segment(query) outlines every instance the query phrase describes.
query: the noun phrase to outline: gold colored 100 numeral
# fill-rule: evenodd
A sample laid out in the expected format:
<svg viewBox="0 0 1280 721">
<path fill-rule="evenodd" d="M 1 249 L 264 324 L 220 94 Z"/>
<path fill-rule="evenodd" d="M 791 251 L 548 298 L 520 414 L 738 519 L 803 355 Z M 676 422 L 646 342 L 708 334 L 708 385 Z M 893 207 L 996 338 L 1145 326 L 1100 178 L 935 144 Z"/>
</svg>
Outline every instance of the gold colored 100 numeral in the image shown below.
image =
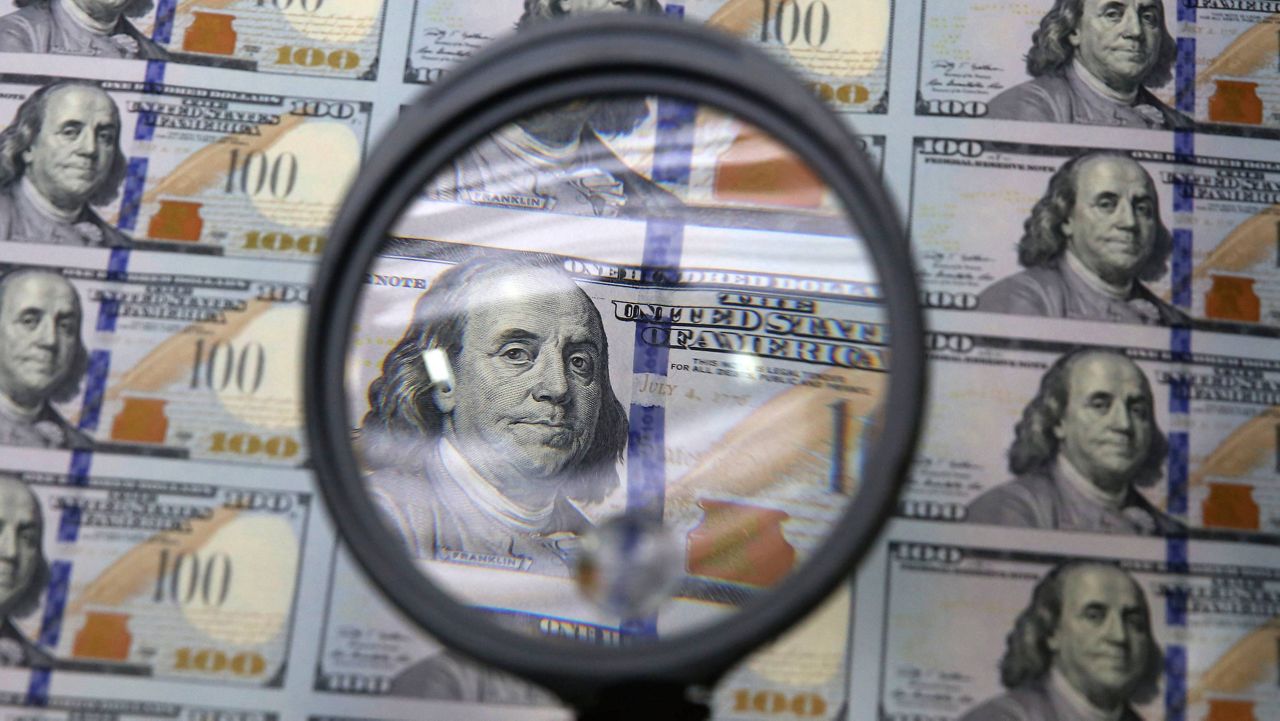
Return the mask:
<svg viewBox="0 0 1280 721">
<path fill-rule="evenodd" d="M 287 45 L 277 48 L 276 65 L 283 65 L 309 67 L 313 68 L 325 65 L 335 70 L 352 70 L 360 65 L 360 55 L 354 51 L 343 49 L 337 49 L 327 52 L 320 48 L 312 47 L 303 47 Z"/>
<path fill-rule="evenodd" d="M 733 712 L 752 712 L 772 716 L 788 714 L 803 718 L 823 716 L 827 712 L 828 704 L 822 696 L 811 692 L 802 692 L 790 694 L 772 690 L 759 690 L 742 688 L 733 691 Z"/>
<path fill-rule="evenodd" d="M 295 251 L 308 254 L 318 254 L 322 252 L 325 246 L 326 240 L 325 236 L 309 234 L 296 237 L 288 233 L 276 231 L 261 232 L 256 230 L 245 233 L 243 249 L 248 250 L 263 250 L 281 252 Z"/>
<path fill-rule="evenodd" d="M 182 647 L 175 650 L 175 669 L 179 670 L 212 673 L 229 673 L 239 676 L 250 677 L 259 676 L 265 673 L 267 665 L 264 657 L 256 652 L 244 651 L 229 655 L 219 649 Z"/>
<path fill-rule="evenodd" d="M 211 435 L 210 453 L 229 453 L 242 456 L 251 456 L 264 455 L 276 459 L 285 459 L 294 457 L 300 452 L 301 448 L 297 440 L 285 435 L 269 436 L 261 436 L 246 432 L 230 433 L 219 431 Z"/>
</svg>

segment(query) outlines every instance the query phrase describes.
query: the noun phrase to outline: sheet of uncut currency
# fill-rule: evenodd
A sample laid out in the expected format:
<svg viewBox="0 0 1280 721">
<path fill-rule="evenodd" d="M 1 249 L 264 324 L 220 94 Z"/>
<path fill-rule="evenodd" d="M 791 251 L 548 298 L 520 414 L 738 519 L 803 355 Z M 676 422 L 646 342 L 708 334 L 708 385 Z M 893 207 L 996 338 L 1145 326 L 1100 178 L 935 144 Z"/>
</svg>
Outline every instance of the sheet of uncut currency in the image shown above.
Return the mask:
<svg viewBox="0 0 1280 721">
<path fill-rule="evenodd" d="M 1018 247 L 1035 215 L 1037 203 L 1049 193 L 1050 179 L 1064 165 L 1077 158 L 1103 158 L 1116 150 L 1014 143 L 992 139 L 918 138 L 914 140 L 912 210 L 913 239 L 928 306 L 982 310 L 981 293 L 998 281 L 1021 270 Z M 1280 219 L 1280 165 L 1261 159 L 1238 159 L 1197 155 L 1192 162 L 1171 152 L 1124 150 L 1121 154 L 1136 162 L 1154 183 L 1158 216 L 1169 232 L 1177 232 L 1190 243 L 1174 244 L 1168 265 L 1191 266 L 1189 275 L 1177 281 L 1189 287 L 1189 315 L 1200 320 L 1280 327 L 1280 281 L 1275 260 L 1275 228 Z M 1163 301 L 1172 299 L 1175 274 L 1165 270 L 1144 283 Z"/>
<path fill-rule="evenodd" d="M 1060 662 L 1027 684 L 1002 684 L 1000 666 L 1019 617 L 1036 611 L 1034 588 L 1065 561 L 1082 568 L 1074 580 L 1109 577 L 1144 605 L 1160 663 L 1157 685 L 1126 696 L 1124 721 L 1259 721 L 1280 718 L 1276 543 L 1280 536 L 1280 288 L 1277 239 L 1280 130 L 1280 6 L 1265 0 L 1114 0 L 1126 12 L 1158 10 L 1163 32 L 1131 105 L 1104 102 L 1081 84 L 1071 38 L 1106 37 L 1107 1 L 1082 0 L 1092 30 L 1055 19 L 1056 0 L 470 0 L 0 0 L 0 205 L 22 193 L 20 166 L 38 92 L 72 80 L 98 87 L 118 115 L 116 169 L 74 222 L 31 234 L 0 207 L 0 274 L 23 271 L 76 296 L 82 362 L 36 423 L 13 423 L 0 406 L 0 595 L 13 584 L 4 526 L 32 502 L 41 514 L 39 596 L 0 622 L 0 718 L 210 721 L 570 719 L 573 714 L 543 690 L 454 656 L 385 601 L 345 550 L 317 493 L 304 431 L 302 344 L 312 275 L 343 194 L 381 134 L 460 61 L 519 28 L 592 7 L 658 13 L 736 35 L 783 63 L 855 128 L 909 227 L 930 328 L 928 414 L 903 496 L 878 543 L 841 591 L 780 640 L 744 659 L 713 691 L 713 719 L 974 721 L 1000 704 L 1023 704 L 1020 719 L 1066 718 Z M 696 527 L 699 497 L 681 497 L 678 481 L 746 467 L 762 478 L 829 482 L 832 448 L 843 441 L 849 482 L 864 428 L 851 405 L 841 434 L 830 406 L 872 375 L 865 368 L 815 367 L 784 355 L 809 342 L 868 351 L 837 356 L 856 366 L 882 349 L 848 322 L 862 318 L 834 295 L 875 295 L 872 285 L 803 285 L 815 272 L 788 264 L 841 231 L 834 206 L 758 132 L 709 111 L 687 118 L 680 103 L 647 103 L 631 131 L 598 136 L 628 169 L 681 201 L 684 279 L 721 285 L 633 299 L 619 281 L 638 266 L 646 228 L 619 203 L 580 203 L 570 192 L 520 198 L 519 188 L 474 186 L 472 195 L 435 194 L 414 235 L 499 253 L 573 250 L 556 229 L 571 221 L 601 240 L 598 257 L 562 259 L 605 317 L 619 399 L 668 411 L 670 427 L 661 455 L 671 513 Z M 1052 203 L 1051 178 L 1071 159 L 1117 152 L 1146 172 L 1171 249 L 1163 268 L 1138 279 L 1146 319 L 1049 318 L 982 308 L 987 289 L 1028 271 L 1017 248 L 1037 205 Z M 1061 475 L 1057 455 L 1034 471 L 1010 467 L 1022 420 L 1045 409 L 1053 364 L 1081 349 L 1148 383 L 1151 424 L 1166 441 L 1137 443 L 1151 454 L 1123 512 L 1030 528 L 1010 494 Z M 723 325 L 669 337 L 666 373 L 631 373 L 637 319 L 678 308 Z M 409 308 L 446 263 L 403 255 L 367 280 L 369 293 Z M 366 386 L 404 324 L 362 328 Z M 546 632 L 587 637 L 619 631 L 616 619 L 562 613 Z M 713 591 L 751 596 L 752 584 L 691 573 L 675 606 Z M 811 528 L 836 512 L 807 496 L 781 492 L 769 497 Z M 725 251 L 755 248 L 761 265 L 747 279 L 710 276 Z M 483 697 L 422 673 L 441 659 L 501 694 Z M 654 171 L 658 145 L 688 144 L 689 177 Z M 815 308 L 762 308 L 749 303 L 764 296 L 812 301 Z M 788 198 L 759 193 L 761 178 L 796 182 Z M 1027 56 L 1048 50 L 1060 63 L 1035 77 Z M 0 299 L 0 386 L 11 343 Z M 814 540 L 789 519 L 785 538 L 803 552 Z M 1056 28 L 1057 46 L 1032 38 L 1045 22 Z M 1132 25 L 1125 43 L 1090 48 L 1136 53 Z M 693 402 L 719 421 L 691 426 Z M 120 6 L 95 21 L 84 6 Z M 616 180 L 592 175 L 607 200 Z M 711 499 L 744 502 L 731 487 Z"/>
<path fill-rule="evenodd" d="M 1181 45 L 1177 64 L 1163 77 L 1151 76 L 1146 89 L 1167 106 L 1176 106 L 1208 132 L 1234 134 L 1263 133 L 1272 138 L 1280 128 L 1280 72 L 1276 64 L 1275 34 L 1280 27 L 1280 14 L 1272 4 L 1207 0 L 1159 0 L 1169 36 Z M 919 33 L 919 68 L 917 78 L 917 112 L 926 115 L 979 118 L 986 116 L 992 100 L 1002 93 L 1032 79 L 1026 59 L 1049 3 L 1027 0 L 992 3 L 981 0 L 927 0 Z M 1191 102 L 1179 102 L 1175 97 L 1175 82 L 1195 89 Z M 989 42 L 995 36 L 1003 42 Z"/>
</svg>

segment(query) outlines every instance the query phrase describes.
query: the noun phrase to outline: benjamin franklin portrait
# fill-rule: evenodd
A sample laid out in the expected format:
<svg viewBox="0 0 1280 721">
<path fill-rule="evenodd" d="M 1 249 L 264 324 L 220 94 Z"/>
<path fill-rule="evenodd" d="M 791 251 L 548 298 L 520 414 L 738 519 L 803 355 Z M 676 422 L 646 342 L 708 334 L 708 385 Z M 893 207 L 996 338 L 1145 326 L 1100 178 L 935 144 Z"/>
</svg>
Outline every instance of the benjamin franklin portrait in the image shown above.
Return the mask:
<svg viewBox="0 0 1280 721">
<path fill-rule="evenodd" d="M 1105 718 L 1120 721 L 1143 721 L 1133 706 L 1156 698 L 1164 658 L 1152 632 L 1149 606 L 1144 592 L 1128 572 L 1112 564 L 1084 561 L 1067 561 L 1055 567 L 1035 585 L 1029 605 L 1018 616 L 1006 639 L 1006 650 L 999 664 L 1000 680 L 1007 691 L 978 705 L 961 717 L 961 721 L 1086 721 Z"/>
<path fill-rule="evenodd" d="M 14 624 L 13 619 L 27 616 L 35 611 L 49 578 L 49 568 L 43 552 L 43 518 L 38 498 L 21 479 L 6 473 L 0 473 L 0 618 L 0 666 L 27 666 L 50 667 L 55 665 L 53 658 L 25 637 Z"/>
<path fill-rule="evenodd" d="M 98 86 L 86 81 L 68 80 L 51 83 L 35 91 L 21 104 L 12 123 L 0 133 L 0 239 L 73 246 L 129 247 L 132 240 L 97 214 L 91 207 L 105 205 L 115 200 L 126 173 L 126 161 L 120 145 L 121 122 L 119 110 L 112 98 Z"/>
<path fill-rule="evenodd" d="M 1191 119 L 1157 99 L 1149 89 L 1167 85 L 1172 79 L 1177 45 L 1168 30 L 1162 0 L 1055 0 L 1032 36 L 1032 46 L 1026 55 L 1026 68 L 1031 80 L 1007 89 L 989 102 L 987 117 L 995 119 L 1090 124 L 1161 129 L 1189 129 L 1194 125 Z"/>
<path fill-rule="evenodd" d="M 1172 235 L 1162 220 L 1155 183 L 1143 166 L 1120 151 L 1086 152 L 1066 162 L 1053 174 L 1042 197 L 1036 202 L 1024 223 L 1024 232 L 1017 244 L 1017 257 L 1024 270 L 997 281 L 979 293 L 977 311 L 1101 321 L 1161 325 L 1184 325 L 1191 322 L 1185 313 L 1163 300 L 1144 284 L 1167 276 L 1173 244 Z"/>
<path fill-rule="evenodd" d="M 154 9 L 154 0 L 13 0 L 17 10 L 0 18 L 0 52 L 15 52 L 83 55 L 108 58 L 130 58 L 150 60 L 169 60 L 168 53 L 140 31 L 129 19 L 146 17 Z"/>
<path fill-rule="evenodd" d="M 69 281 L 51 270 L 17 269 L 0 276 L 0 444 L 33 447 L 86 450 L 93 446 L 89 437 L 68 422 L 53 408 L 52 403 L 71 400 L 77 395 L 88 365 L 88 354 L 81 338 L 82 309 L 78 293 Z"/>
<path fill-rule="evenodd" d="M 579 535 L 591 526 L 580 506 L 600 501 L 620 483 L 616 468 L 627 441 L 627 417 L 609 382 L 608 339 L 598 310 L 588 296 L 559 268 L 532 260 L 477 258 L 449 268 L 438 276 L 417 303 L 405 334 L 383 361 L 381 375 L 368 387 L 369 410 L 361 426 L 359 448 L 370 475 L 369 486 L 386 519 L 414 557 L 567 577 Z"/>
<path fill-rule="evenodd" d="M 974 523 L 1079 531 L 1167 535 L 1183 530 L 1181 525 L 1153 506 L 1137 488 L 1150 486 L 1161 478 L 1169 442 L 1155 420 L 1153 395 L 1144 371 L 1127 357 L 1111 350 L 1084 348 L 1063 355 L 1043 375 L 1037 395 L 1029 402 L 1015 428 L 1015 439 L 1009 451 L 1009 468 L 1016 478 L 984 493 L 968 505 L 967 520 Z"/>
</svg>

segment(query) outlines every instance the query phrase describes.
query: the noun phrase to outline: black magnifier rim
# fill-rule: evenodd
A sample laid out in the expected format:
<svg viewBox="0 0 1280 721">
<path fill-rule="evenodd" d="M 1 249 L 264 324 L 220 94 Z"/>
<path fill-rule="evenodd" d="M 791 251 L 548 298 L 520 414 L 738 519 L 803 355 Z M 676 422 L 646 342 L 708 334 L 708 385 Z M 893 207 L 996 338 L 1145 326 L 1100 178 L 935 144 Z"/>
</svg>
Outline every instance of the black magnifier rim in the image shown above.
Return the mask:
<svg viewBox="0 0 1280 721">
<path fill-rule="evenodd" d="M 906 237 L 893 204 L 850 130 L 801 83 L 760 51 L 726 35 L 667 18 L 604 14 L 563 20 L 526 30 L 475 55 L 407 109 L 373 152 L 337 214 L 317 276 L 308 328 L 304 384 L 307 430 L 320 487 L 340 535 L 368 575 L 402 611 L 445 644 L 479 660 L 544 685 L 568 700 L 587 698 L 609 686 L 639 683 L 710 683 L 750 651 L 787 628 L 824 599 L 852 571 L 891 512 L 915 444 L 924 395 L 924 338 L 917 286 Z M 365 276 L 401 214 L 431 176 L 488 133 L 532 111 L 575 98 L 622 95 L 669 96 L 712 106 L 752 123 L 789 147 L 817 173 L 840 199 L 876 263 L 890 332 L 891 372 L 879 436 L 866 460 L 860 489 L 823 544 L 780 585 L 767 590 L 723 620 L 654 642 L 626 646 L 624 651 L 542 640 L 501 628 L 432 584 L 377 514 L 353 450 L 345 376 L 351 331 Z"/>
</svg>

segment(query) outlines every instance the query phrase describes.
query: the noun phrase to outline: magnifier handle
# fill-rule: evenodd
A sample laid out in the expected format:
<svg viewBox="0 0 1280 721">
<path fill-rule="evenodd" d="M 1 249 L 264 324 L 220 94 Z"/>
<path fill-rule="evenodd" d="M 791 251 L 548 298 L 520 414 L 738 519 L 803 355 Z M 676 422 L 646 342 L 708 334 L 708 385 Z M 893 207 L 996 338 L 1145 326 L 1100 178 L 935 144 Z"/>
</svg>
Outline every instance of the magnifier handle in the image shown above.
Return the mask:
<svg viewBox="0 0 1280 721">
<path fill-rule="evenodd" d="M 579 705 L 578 721 L 653 721 L 658 718 L 667 721 L 704 721 L 710 717 L 711 710 L 708 705 L 692 698 L 695 694 L 685 685 L 677 683 L 644 683 L 631 685 L 610 687 L 590 703 Z M 709 698 L 709 693 L 702 694 Z"/>
</svg>

